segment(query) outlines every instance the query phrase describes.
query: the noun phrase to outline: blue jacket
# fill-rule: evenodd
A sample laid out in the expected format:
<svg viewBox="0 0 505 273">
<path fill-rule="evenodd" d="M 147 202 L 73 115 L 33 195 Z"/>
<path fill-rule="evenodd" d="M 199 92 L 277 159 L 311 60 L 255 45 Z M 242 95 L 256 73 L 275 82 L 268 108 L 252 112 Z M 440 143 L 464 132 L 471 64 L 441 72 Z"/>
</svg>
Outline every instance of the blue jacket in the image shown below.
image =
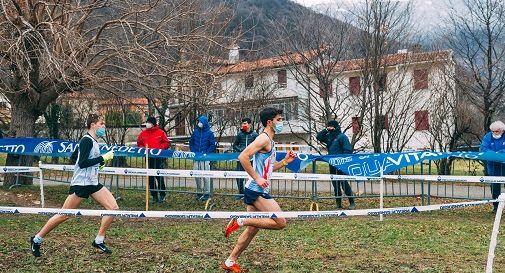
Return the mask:
<svg viewBox="0 0 505 273">
<path fill-rule="evenodd" d="M 190 148 L 191 152 L 208 153 L 214 153 L 216 148 L 216 142 L 214 134 L 210 129 L 210 125 L 206 116 L 200 116 L 197 120 L 203 124 L 203 128 L 196 127 L 190 138 L 189 143 Z"/>
<path fill-rule="evenodd" d="M 324 129 L 317 134 L 316 139 L 325 144 L 329 155 L 338 154 L 347 154 L 352 153 L 352 146 L 348 138 L 345 134 L 341 132 L 340 126 L 337 126 L 334 131 L 329 131 L 326 129 Z"/>
<path fill-rule="evenodd" d="M 498 139 L 494 139 L 492 136 L 492 132 L 488 132 L 483 138 L 480 147 L 480 152 L 488 152 L 486 151 L 492 152 L 492 151 L 500 153 L 505 153 L 505 133 Z M 491 161 L 487 161 L 487 175 L 494 176 L 505 176 L 505 164 L 503 163 L 495 162 Z"/>
</svg>

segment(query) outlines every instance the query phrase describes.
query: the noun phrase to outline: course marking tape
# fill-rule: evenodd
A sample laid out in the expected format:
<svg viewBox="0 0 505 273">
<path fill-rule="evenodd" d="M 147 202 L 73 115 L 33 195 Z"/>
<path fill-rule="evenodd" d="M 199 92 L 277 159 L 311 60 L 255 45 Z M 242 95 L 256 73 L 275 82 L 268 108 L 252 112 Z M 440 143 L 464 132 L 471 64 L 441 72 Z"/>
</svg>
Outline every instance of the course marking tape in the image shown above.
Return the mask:
<svg viewBox="0 0 505 273">
<path fill-rule="evenodd" d="M 0 207 L 0 214 L 32 214 L 52 216 L 52 215 L 83 216 L 108 216 L 128 218 L 155 218 L 178 219 L 219 219 L 242 218 L 296 218 L 300 219 L 321 218 L 330 218 L 350 216 L 372 216 L 383 215 L 404 214 L 429 211 L 462 208 L 481 205 L 497 201 L 495 200 L 485 200 L 481 201 L 476 201 L 456 203 L 421 206 L 374 209 L 352 210 L 326 211 L 293 211 L 271 212 L 244 212 L 204 211 L 127 211 L 74 209 L 41 208 L 19 207 Z"/>
<path fill-rule="evenodd" d="M 40 168 L 36 167 L 26 167 L 2 166 L 4 167 L 0 167 L 0 173 L 26 173 L 39 172 L 40 170 Z"/>
</svg>

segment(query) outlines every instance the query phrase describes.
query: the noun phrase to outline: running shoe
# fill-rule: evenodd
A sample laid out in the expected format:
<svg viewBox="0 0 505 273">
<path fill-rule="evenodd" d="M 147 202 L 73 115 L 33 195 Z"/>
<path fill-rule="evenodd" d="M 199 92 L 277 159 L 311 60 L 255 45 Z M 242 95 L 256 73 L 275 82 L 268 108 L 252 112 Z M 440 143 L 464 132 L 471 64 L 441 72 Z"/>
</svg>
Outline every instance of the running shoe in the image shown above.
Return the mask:
<svg viewBox="0 0 505 273">
<path fill-rule="evenodd" d="M 224 235 L 227 239 L 229 237 L 232 232 L 240 228 L 239 224 L 238 223 L 236 218 L 232 218 L 225 228 L 224 231 Z"/>
<path fill-rule="evenodd" d="M 231 266 L 227 266 L 224 262 L 222 265 L 222 268 L 228 271 L 228 272 L 232 272 L 236 273 L 240 272 L 240 267 L 237 263 L 233 263 L 233 265 Z"/>
<path fill-rule="evenodd" d="M 98 249 L 104 253 L 111 254 L 112 252 L 111 250 L 107 248 L 107 246 L 103 243 L 97 244 L 93 239 L 92 246 Z"/>
<path fill-rule="evenodd" d="M 32 253 L 35 257 L 39 257 L 41 256 L 40 249 L 41 244 L 39 243 L 35 243 L 34 240 L 34 236 L 32 236 L 30 240 L 31 247 L 31 251 Z"/>
</svg>

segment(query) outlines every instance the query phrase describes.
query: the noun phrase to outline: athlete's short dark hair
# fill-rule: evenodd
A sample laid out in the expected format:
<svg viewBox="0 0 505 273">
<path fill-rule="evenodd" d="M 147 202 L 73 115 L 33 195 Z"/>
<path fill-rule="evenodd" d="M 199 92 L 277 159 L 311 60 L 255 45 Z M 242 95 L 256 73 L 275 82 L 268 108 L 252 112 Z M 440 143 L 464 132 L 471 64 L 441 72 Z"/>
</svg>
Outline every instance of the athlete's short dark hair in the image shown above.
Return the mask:
<svg viewBox="0 0 505 273">
<path fill-rule="evenodd" d="M 260 120 L 263 126 L 266 127 L 268 119 L 269 120 L 273 120 L 277 115 L 281 115 L 283 114 L 283 110 L 270 107 L 269 107 L 262 110 L 259 115 L 260 116 Z"/>
<path fill-rule="evenodd" d="M 90 114 L 87 119 L 86 123 L 87 127 L 87 129 L 90 129 L 92 123 L 96 123 L 100 120 L 100 116 L 96 114 Z"/>
</svg>

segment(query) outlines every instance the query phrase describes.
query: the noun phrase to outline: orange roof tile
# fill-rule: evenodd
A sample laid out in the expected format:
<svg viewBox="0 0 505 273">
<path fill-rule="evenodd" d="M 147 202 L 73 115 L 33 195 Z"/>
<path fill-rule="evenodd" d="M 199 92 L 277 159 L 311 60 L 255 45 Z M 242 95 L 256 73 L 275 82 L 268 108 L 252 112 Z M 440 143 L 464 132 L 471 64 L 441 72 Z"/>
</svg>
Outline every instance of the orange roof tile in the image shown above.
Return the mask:
<svg viewBox="0 0 505 273">
<path fill-rule="evenodd" d="M 226 65 L 217 69 L 216 74 L 229 74 L 246 72 L 283 67 L 289 64 L 299 64 L 303 63 L 307 60 L 312 58 L 316 55 L 318 51 L 314 50 L 310 50 L 300 53 L 293 53 L 286 55 L 282 56 L 278 56 L 262 59 L 251 61 L 243 61 L 236 64 L 232 64 Z"/>
<path fill-rule="evenodd" d="M 285 56 L 279 56 L 251 61 L 245 61 L 224 66 L 216 70 L 217 74 L 228 74 L 250 72 L 259 70 L 283 67 L 289 64 L 300 64 L 313 57 L 318 53 L 314 50 L 301 53 L 295 53 Z M 382 66 L 392 66 L 400 64 L 425 62 L 430 61 L 439 61 L 451 59 L 452 51 L 447 50 L 439 51 L 415 53 L 411 52 L 405 53 L 400 53 L 385 55 L 382 59 Z M 360 70 L 364 67 L 365 59 L 352 59 L 348 60 L 338 61 L 332 70 L 337 71 L 345 71 Z"/>
<path fill-rule="evenodd" d="M 431 62 L 448 60 L 451 58 L 452 52 L 451 50 L 444 50 L 442 51 L 425 52 L 417 53 L 410 52 L 404 53 L 400 53 L 385 55 L 381 60 L 381 66 L 384 67 L 393 66 L 401 64 L 405 64 L 427 62 Z M 354 59 L 350 60 L 338 61 L 333 68 L 334 71 L 347 71 L 360 70 L 364 68 L 365 64 L 365 59 Z"/>
</svg>

